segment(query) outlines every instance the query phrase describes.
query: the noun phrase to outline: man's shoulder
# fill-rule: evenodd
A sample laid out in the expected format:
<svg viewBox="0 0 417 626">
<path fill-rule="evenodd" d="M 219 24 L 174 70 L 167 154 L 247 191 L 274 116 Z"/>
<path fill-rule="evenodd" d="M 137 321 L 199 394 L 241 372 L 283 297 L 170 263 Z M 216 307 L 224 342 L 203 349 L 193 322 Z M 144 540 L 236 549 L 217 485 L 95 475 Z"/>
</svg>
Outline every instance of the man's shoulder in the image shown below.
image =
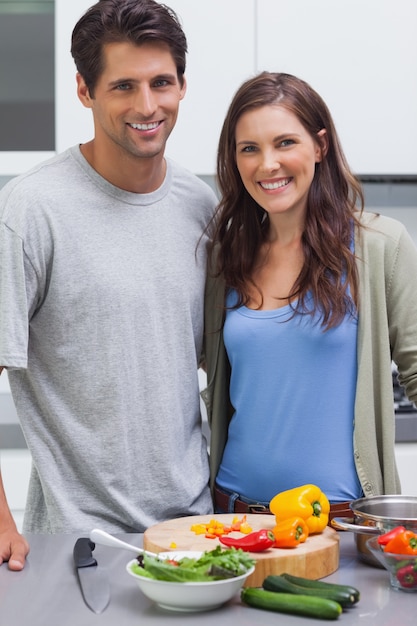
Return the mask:
<svg viewBox="0 0 417 626">
<path fill-rule="evenodd" d="M 67 177 L 67 169 L 66 165 L 71 161 L 71 150 L 67 150 L 39 163 L 28 170 L 11 179 L 2 189 L 2 194 L 3 198 L 13 195 L 15 193 L 19 195 L 19 191 L 24 194 L 35 192 L 36 188 L 47 189 L 55 183 L 59 172 L 62 171 L 62 176 Z"/>
<path fill-rule="evenodd" d="M 168 159 L 173 172 L 173 184 L 177 187 L 182 189 L 193 195 L 195 194 L 204 199 L 210 204 L 216 205 L 218 201 L 214 190 L 208 182 L 209 178 L 208 176 L 206 180 L 202 177 L 195 174 L 177 162 L 170 159 Z"/>
<path fill-rule="evenodd" d="M 80 188 L 76 165 L 70 149 L 41 162 L 27 171 L 11 179 L 0 191 L 0 219 L 12 228 L 21 223 L 22 216 L 30 213 L 32 220 L 37 212 L 44 212 L 47 208 L 55 205 L 57 201 L 65 201 L 70 185 L 75 189 Z"/>
</svg>

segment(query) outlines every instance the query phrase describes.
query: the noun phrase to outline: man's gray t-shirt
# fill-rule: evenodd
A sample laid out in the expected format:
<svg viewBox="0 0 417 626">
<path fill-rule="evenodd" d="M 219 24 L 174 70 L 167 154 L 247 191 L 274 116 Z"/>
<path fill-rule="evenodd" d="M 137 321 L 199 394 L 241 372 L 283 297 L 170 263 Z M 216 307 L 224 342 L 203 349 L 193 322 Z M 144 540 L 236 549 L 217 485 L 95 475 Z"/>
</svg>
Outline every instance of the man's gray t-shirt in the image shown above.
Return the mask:
<svg viewBox="0 0 417 626">
<path fill-rule="evenodd" d="M 216 196 L 201 180 L 168 159 L 166 179 L 158 191 L 139 195 L 115 188 L 89 166 L 77 146 L 13 180 L 0 193 L 0 364 L 7 367 L 16 408 L 34 461 L 23 529 L 27 532 L 75 532 L 99 526 L 110 531 L 141 531 L 164 519 L 211 512 L 207 451 L 202 435 L 197 371 L 202 342 L 207 237 L 198 242 L 213 212 Z"/>
</svg>

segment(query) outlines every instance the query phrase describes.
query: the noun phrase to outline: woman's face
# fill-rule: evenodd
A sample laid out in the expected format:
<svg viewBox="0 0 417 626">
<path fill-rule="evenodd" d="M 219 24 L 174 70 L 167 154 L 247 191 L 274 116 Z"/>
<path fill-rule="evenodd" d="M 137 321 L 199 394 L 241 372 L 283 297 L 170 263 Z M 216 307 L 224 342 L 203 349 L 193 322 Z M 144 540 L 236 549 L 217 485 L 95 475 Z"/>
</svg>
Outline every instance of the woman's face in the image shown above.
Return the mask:
<svg viewBox="0 0 417 626">
<path fill-rule="evenodd" d="M 303 220 L 305 215 L 308 192 L 314 176 L 315 164 L 322 160 L 322 149 L 319 143 L 326 131 L 320 131 L 316 142 L 294 114 L 281 105 L 267 105 L 244 113 L 237 122 L 235 135 L 236 143 L 236 162 L 243 184 L 248 192 L 260 206 L 271 215 L 276 214 L 291 213 Z"/>
</svg>

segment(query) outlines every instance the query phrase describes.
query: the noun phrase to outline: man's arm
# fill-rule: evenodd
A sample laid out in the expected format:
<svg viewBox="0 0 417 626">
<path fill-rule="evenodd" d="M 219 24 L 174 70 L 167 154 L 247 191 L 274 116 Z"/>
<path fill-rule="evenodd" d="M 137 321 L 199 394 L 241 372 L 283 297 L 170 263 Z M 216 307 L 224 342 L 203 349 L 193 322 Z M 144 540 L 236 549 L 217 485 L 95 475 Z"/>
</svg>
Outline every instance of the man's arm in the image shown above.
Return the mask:
<svg viewBox="0 0 417 626">
<path fill-rule="evenodd" d="M 18 571 L 23 569 L 26 557 L 29 551 L 29 545 L 25 538 L 18 532 L 16 525 L 8 505 L 0 470 L 0 566 L 3 562 L 8 561 L 9 569 Z M 4 368 L 0 366 L 0 376 Z"/>
</svg>

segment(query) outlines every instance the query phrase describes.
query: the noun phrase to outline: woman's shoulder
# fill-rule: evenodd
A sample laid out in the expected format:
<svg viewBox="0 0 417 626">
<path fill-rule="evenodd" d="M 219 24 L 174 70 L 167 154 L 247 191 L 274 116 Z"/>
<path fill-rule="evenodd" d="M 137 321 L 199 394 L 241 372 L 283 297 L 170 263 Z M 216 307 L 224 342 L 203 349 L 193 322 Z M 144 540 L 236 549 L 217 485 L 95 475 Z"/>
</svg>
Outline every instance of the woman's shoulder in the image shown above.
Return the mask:
<svg viewBox="0 0 417 626">
<path fill-rule="evenodd" d="M 355 246 L 357 250 L 363 250 L 359 254 L 359 256 L 381 261 L 381 263 L 383 258 L 393 260 L 397 257 L 400 250 L 403 258 L 411 258 L 415 259 L 417 254 L 417 249 L 411 236 L 404 224 L 398 220 L 390 217 L 375 213 L 367 212 L 363 212 L 359 219 L 362 228 L 358 229 Z"/>
<path fill-rule="evenodd" d="M 365 232 L 371 233 L 378 233 L 392 235 L 399 234 L 405 230 L 405 226 L 398 220 L 375 212 L 365 211 L 360 214 L 359 222 L 365 227 Z"/>
<path fill-rule="evenodd" d="M 362 227 L 360 230 L 360 240 L 365 244 L 370 244 L 379 242 L 388 245 L 397 245 L 407 230 L 403 223 L 396 219 L 377 213 L 368 211 L 360 213 L 359 222 Z"/>
</svg>

